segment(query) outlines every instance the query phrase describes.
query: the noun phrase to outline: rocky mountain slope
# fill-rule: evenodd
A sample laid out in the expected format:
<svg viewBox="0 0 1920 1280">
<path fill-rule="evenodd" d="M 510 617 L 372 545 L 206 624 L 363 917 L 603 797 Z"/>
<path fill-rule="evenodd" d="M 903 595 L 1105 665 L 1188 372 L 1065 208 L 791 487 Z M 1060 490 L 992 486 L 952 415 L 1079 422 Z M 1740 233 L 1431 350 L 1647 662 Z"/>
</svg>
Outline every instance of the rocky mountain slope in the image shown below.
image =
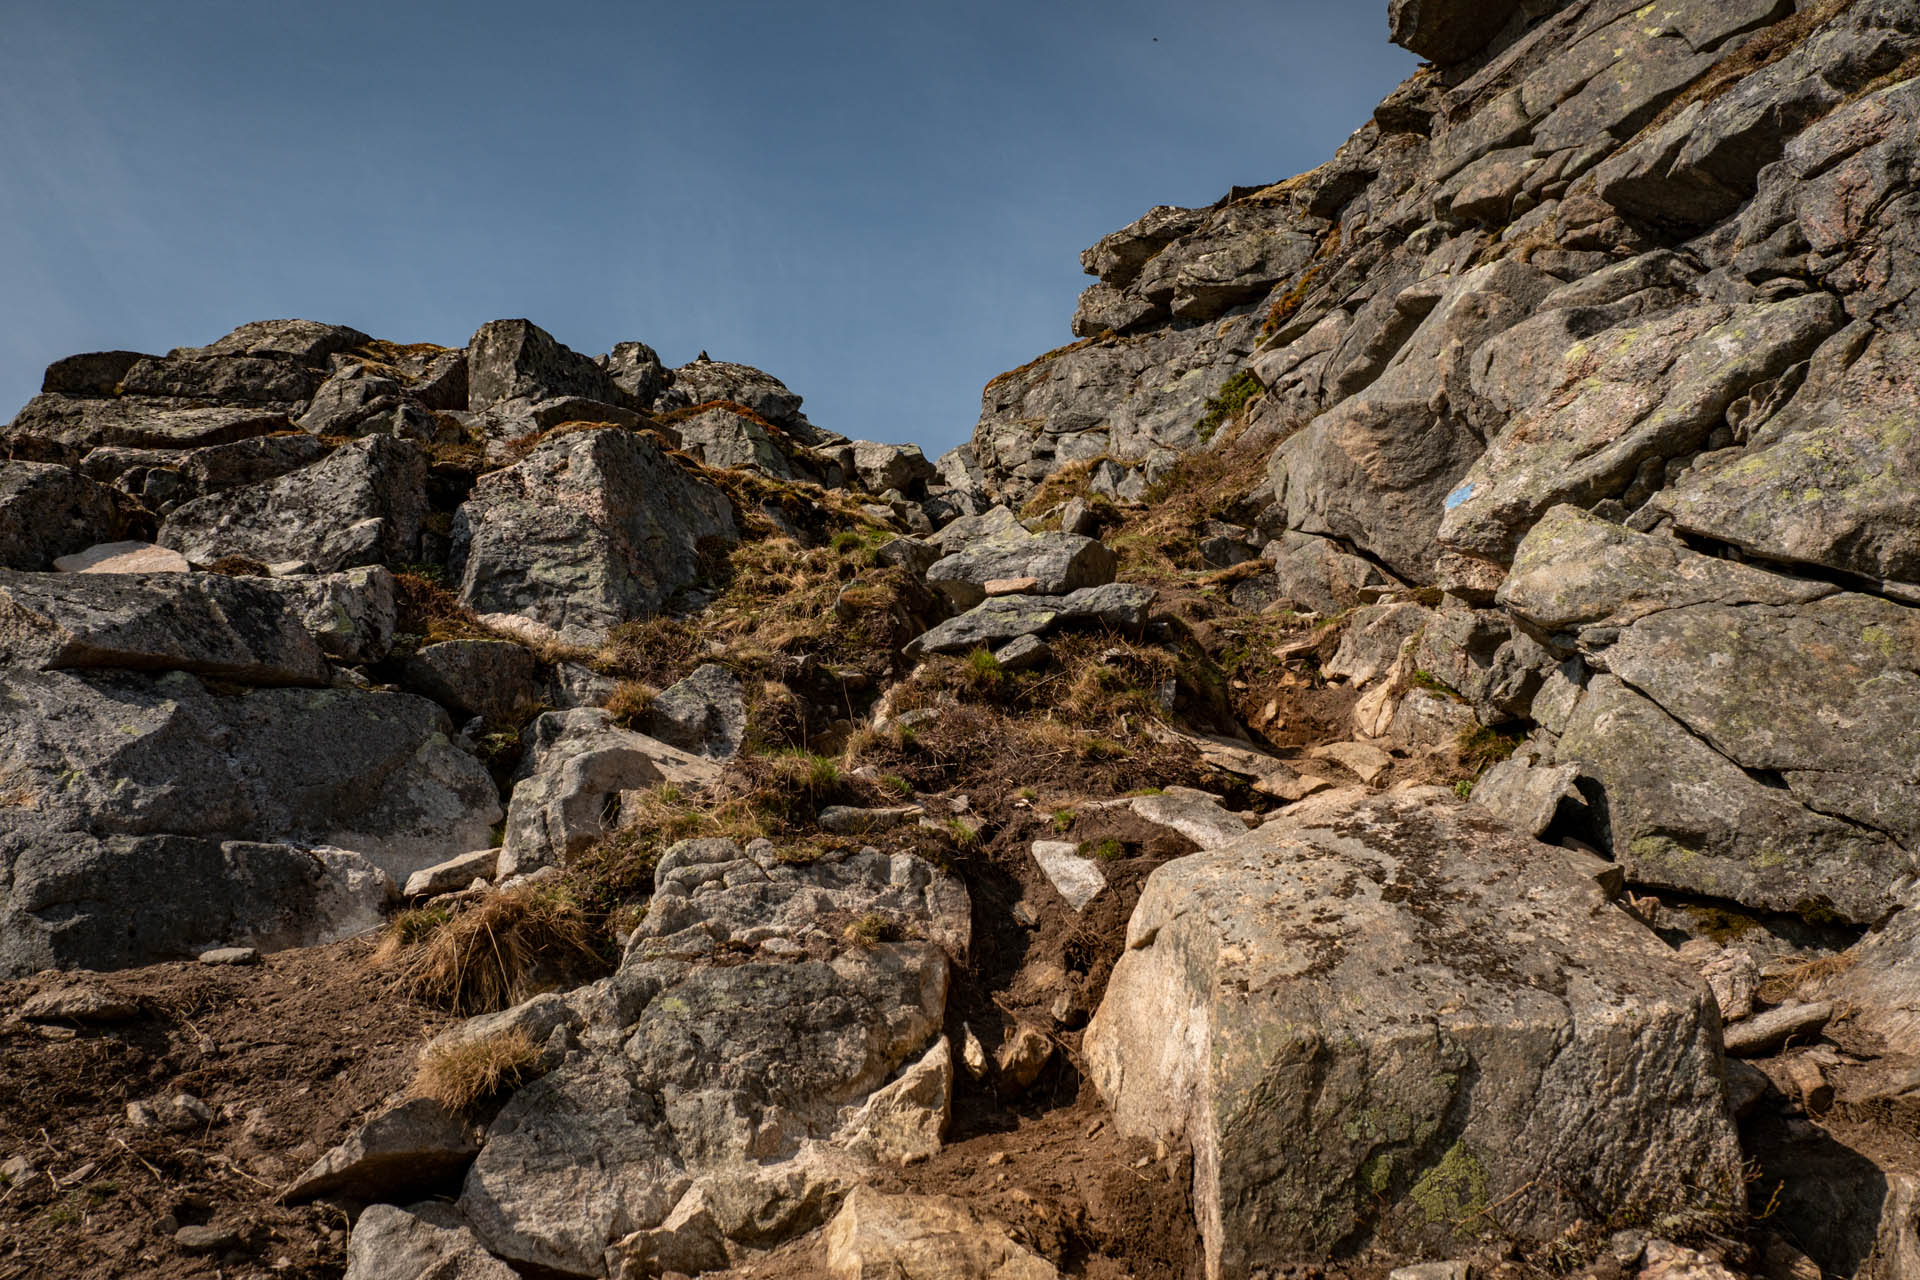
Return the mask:
<svg viewBox="0 0 1920 1280">
<path fill-rule="evenodd" d="M 1322 168 L 1194 210 L 1161 207 L 1090 248 L 1074 343 L 989 383 L 973 441 L 941 459 L 816 428 L 778 379 L 706 357 L 673 370 L 637 341 L 590 359 L 525 321 L 494 321 L 455 351 L 300 320 L 250 324 L 206 347 L 68 358 L 0 439 L 0 1276 L 651 1277 L 1534 1277 L 1920 1277 L 1920 570 L 1912 371 L 1920 7 L 1891 0 L 1393 1 L 1393 38 L 1429 59 Z"/>
</svg>

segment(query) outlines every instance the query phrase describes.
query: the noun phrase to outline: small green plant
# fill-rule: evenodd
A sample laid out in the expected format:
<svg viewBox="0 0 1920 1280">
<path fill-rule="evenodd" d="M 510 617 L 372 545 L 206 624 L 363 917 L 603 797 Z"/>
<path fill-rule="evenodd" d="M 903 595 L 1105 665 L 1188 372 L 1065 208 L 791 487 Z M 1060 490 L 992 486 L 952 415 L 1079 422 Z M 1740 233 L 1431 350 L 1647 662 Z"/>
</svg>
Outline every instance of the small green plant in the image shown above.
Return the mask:
<svg viewBox="0 0 1920 1280">
<path fill-rule="evenodd" d="M 879 785 L 891 795 L 901 798 L 912 798 L 917 790 L 910 781 L 898 775 L 889 774 L 881 776 L 878 780 Z"/>
<path fill-rule="evenodd" d="M 1195 431 L 1203 442 L 1209 441 L 1223 423 L 1239 414 L 1249 401 L 1265 389 L 1250 369 L 1244 369 L 1232 376 L 1206 404 L 1202 416 L 1195 425 Z"/>
<path fill-rule="evenodd" d="M 1464 696 L 1454 687 L 1424 669 L 1414 671 L 1410 681 L 1416 686 L 1440 694 L 1459 702 L 1466 702 Z"/>
<path fill-rule="evenodd" d="M 1052 825 L 1057 832 L 1063 833 L 1071 828 L 1077 817 L 1076 811 L 1070 808 L 1056 810 L 1051 816 Z"/>
<path fill-rule="evenodd" d="M 1104 861 L 1115 861 L 1125 857 L 1126 853 L 1124 844 L 1116 838 L 1109 837 L 1085 842 L 1078 846 L 1078 853 L 1082 856 Z"/>
<path fill-rule="evenodd" d="M 1467 778 L 1456 780 L 1453 788 L 1457 796 L 1464 801 L 1470 799 L 1474 786 L 1474 779 Z"/>
<path fill-rule="evenodd" d="M 962 848 L 973 848 L 979 844 L 979 831 L 958 818 L 951 818 L 945 826 L 956 845 Z"/>
<path fill-rule="evenodd" d="M 871 912 L 858 918 L 845 928 L 844 937 L 848 942 L 865 949 L 870 949 L 883 943 L 899 940 L 900 931 L 896 922 L 883 913 Z"/>
<path fill-rule="evenodd" d="M 390 927 L 390 935 L 400 947 L 412 947 L 430 939 L 436 931 L 453 917 L 449 908 L 438 906 L 427 906 L 402 910 L 393 917 Z"/>
<path fill-rule="evenodd" d="M 984 648 L 971 650 L 964 661 L 963 680 L 968 690 L 976 694 L 989 695 L 999 692 L 1005 684 L 1008 675 L 995 656 Z"/>
<path fill-rule="evenodd" d="M 1037 790 L 1031 787 L 1020 787 L 1016 793 L 1018 798 L 1029 802 L 1038 799 L 1038 794 Z"/>
</svg>

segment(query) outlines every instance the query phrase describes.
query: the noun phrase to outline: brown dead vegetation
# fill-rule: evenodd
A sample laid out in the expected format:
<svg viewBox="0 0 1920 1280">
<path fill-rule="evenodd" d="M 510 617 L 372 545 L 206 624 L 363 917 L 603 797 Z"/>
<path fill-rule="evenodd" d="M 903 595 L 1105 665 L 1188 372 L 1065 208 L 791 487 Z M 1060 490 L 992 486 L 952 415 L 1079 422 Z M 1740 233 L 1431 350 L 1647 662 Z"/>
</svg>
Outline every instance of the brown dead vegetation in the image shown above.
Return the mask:
<svg viewBox="0 0 1920 1280">
<path fill-rule="evenodd" d="M 431 1044 L 425 1051 L 409 1091 L 416 1096 L 427 1098 L 454 1112 L 465 1112 L 495 1099 L 519 1086 L 533 1073 L 541 1053 L 525 1028 L 515 1027 L 494 1035 L 470 1039 L 462 1038 Z"/>
<path fill-rule="evenodd" d="M 551 891 L 524 887 L 487 892 L 473 902 L 433 914 L 403 913 L 387 931 L 373 963 L 395 970 L 408 992 L 429 1005 L 467 1016 L 506 1008 L 545 990 L 575 985 L 596 975 L 606 967 L 592 923 L 574 903 Z"/>
</svg>

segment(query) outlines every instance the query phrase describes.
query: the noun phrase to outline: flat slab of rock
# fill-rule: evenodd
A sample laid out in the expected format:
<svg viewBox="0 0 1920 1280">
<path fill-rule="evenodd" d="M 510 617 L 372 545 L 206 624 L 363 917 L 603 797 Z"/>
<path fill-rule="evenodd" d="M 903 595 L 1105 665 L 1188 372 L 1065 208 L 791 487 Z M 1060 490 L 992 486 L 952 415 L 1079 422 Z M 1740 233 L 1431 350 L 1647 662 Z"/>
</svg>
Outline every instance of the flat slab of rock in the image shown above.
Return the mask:
<svg viewBox="0 0 1920 1280">
<path fill-rule="evenodd" d="M 1740 1203 L 1740 1151 L 1725 1109 L 1715 1009 L 1696 973 L 1562 861 L 1434 787 L 1373 796 L 1355 790 L 1317 797 L 1229 846 L 1169 862 L 1152 874 L 1129 926 L 1128 945 L 1084 1040 L 1089 1072 L 1125 1132 L 1193 1142 L 1196 1203 L 1210 1274 L 1237 1276 L 1299 1256 L 1324 1256 L 1362 1232 L 1385 1259 L 1431 1257 L 1491 1229 L 1522 1239 L 1550 1239 L 1578 1219 L 1645 1202 L 1710 1207 Z"/>
<path fill-rule="evenodd" d="M 1202 849 L 1214 848 L 1244 836 L 1248 829 L 1246 822 L 1238 815 L 1224 808 L 1215 796 L 1189 788 L 1172 787 L 1157 795 L 1135 797 L 1129 802 L 1132 809 L 1141 818 L 1174 831 L 1191 840 Z"/>
<path fill-rule="evenodd" d="M 192 565 L 176 551 L 151 543 L 135 541 L 119 541 L 99 544 L 76 553 L 53 558 L 52 567 L 57 572 L 70 573 L 120 574 L 189 572 Z"/>
<path fill-rule="evenodd" d="M 914 658 L 928 653 L 960 654 L 979 648 L 995 649 L 1022 637 L 1043 635 L 1065 622 L 1094 621 L 1122 631 L 1134 631 L 1144 624 L 1155 592 L 1150 588 L 1134 584 L 1110 584 L 1076 590 L 1062 596 L 1015 595 L 989 598 L 909 642 L 904 651 Z"/>
<path fill-rule="evenodd" d="M 1325 744 L 1314 748 L 1310 753 L 1314 758 L 1333 761 L 1346 769 L 1364 783 L 1372 785 L 1391 768 L 1393 762 L 1390 754 L 1375 745 L 1354 741 Z"/>
<path fill-rule="evenodd" d="M 1082 911 L 1091 900 L 1107 887 L 1107 879 L 1096 860 L 1080 854 L 1076 843 L 1058 841 L 1034 841 L 1030 848 L 1032 857 L 1054 887 L 1076 912 Z"/>
<path fill-rule="evenodd" d="M 396 582 L 389 570 L 377 564 L 313 576 L 308 565 L 295 574 L 255 581 L 282 595 L 327 656 L 342 662 L 361 664 L 375 662 L 389 656 L 398 622 Z"/>
<path fill-rule="evenodd" d="M 1112 552 L 1096 540 L 1075 534 L 1049 533 L 1021 536 L 1007 534 L 972 544 L 935 562 L 926 573 L 927 581 L 960 609 L 970 608 L 989 595 L 1013 593 L 1005 584 L 1014 580 L 1032 579 L 1033 585 L 1023 590 L 1042 595 L 1061 595 L 1079 588 L 1101 585 L 1113 581 L 1117 562 Z M 993 593 L 986 589 L 987 583 L 1003 583 L 1003 590 Z"/>
<path fill-rule="evenodd" d="M 105 668 L 188 671 L 243 683 L 275 685 L 322 685 L 330 683 L 331 671 L 319 647 L 277 593 L 243 579 L 214 574 L 170 573 L 148 576 L 91 573 L 33 574 L 0 571 L 0 653 L 10 662 L 42 669 Z"/>
<path fill-rule="evenodd" d="M 474 1125 L 431 1099 L 413 1098 L 387 1108 L 364 1122 L 349 1139 L 329 1151 L 290 1185 L 280 1198 L 289 1204 L 329 1195 L 340 1195 L 364 1201 L 408 1199 L 427 1192 L 461 1172 L 480 1149 Z"/>
<path fill-rule="evenodd" d="M 869 1187 L 857 1187 L 846 1198 L 824 1235 L 827 1274 L 837 1280 L 860 1280 L 883 1275 L 902 1280 L 1055 1280 L 1059 1273 L 1052 1265 L 1016 1242 L 1004 1226 L 989 1219 L 965 1201 L 957 1198 L 883 1194 Z"/>
<path fill-rule="evenodd" d="M 466 853 L 415 872 L 406 881 L 401 895 L 407 898 L 431 897 L 468 888 L 474 879 L 493 879 L 501 851 L 495 847 Z"/>
<path fill-rule="evenodd" d="M 88 983 L 72 983 L 54 987 L 27 998 L 12 1014 L 21 1021 L 38 1022 L 67 1021 L 89 1023 L 119 1022 L 138 1016 L 139 1008 L 137 1002 Z"/>
</svg>

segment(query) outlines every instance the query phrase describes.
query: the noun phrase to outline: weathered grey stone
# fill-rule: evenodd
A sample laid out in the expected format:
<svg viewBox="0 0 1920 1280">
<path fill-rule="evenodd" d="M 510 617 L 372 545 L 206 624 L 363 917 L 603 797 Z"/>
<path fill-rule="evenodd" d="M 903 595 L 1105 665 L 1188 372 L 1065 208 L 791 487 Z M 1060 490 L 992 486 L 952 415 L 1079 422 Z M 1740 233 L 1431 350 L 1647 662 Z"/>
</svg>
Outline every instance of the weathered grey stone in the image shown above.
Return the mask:
<svg viewBox="0 0 1920 1280">
<path fill-rule="evenodd" d="M 1003 671 L 1014 672 L 1042 668 L 1052 660 L 1052 650 L 1045 642 L 1031 635 L 1016 638 L 992 652 Z"/>
<path fill-rule="evenodd" d="M 327 944 L 380 926 L 393 882 L 368 860 L 345 851 L 172 836 L 92 836 L 81 833 L 16 830 L 0 836 L 0 975 L 15 977 L 47 968 L 114 969 L 193 957 L 215 946 L 239 944 L 266 951 Z"/>
<path fill-rule="evenodd" d="M 1389 0 L 1389 21 L 1392 41 L 1440 65 L 1462 61 L 1479 52 L 1522 7 L 1519 0 L 1399 0 Z"/>
<path fill-rule="evenodd" d="M 728 668 L 709 662 L 657 695 L 648 712 L 648 726 L 653 737 L 700 756 L 724 760 L 738 754 L 745 738 L 747 719 L 742 683 Z"/>
<path fill-rule="evenodd" d="M 666 377 L 666 387 L 654 404 L 657 411 L 728 401 L 743 406 L 778 426 L 799 432 L 803 443 L 811 443 L 812 429 L 801 410 L 803 398 L 790 390 L 780 380 L 752 366 L 731 362 L 699 359 L 673 369 Z"/>
<path fill-rule="evenodd" d="M 257 948 L 249 946 L 229 946 L 212 948 L 201 952 L 196 957 L 201 964 L 213 966 L 248 966 L 260 963 L 262 955 Z"/>
<path fill-rule="evenodd" d="M 42 669 L 111 668 L 188 671 L 251 684 L 320 685 L 330 683 L 330 669 L 318 646 L 276 592 L 244 579 L 211 574 L 169 573 L 153 575 L 31 574 L 0 571 L 0 661 Z"/>
<path fill-rule="evenodd" d="M 410 899 L 435 896 L 468 888 L 475 879 L 491 880 L 495 876 L 500 854 L 498 848 L 487 848 L 460 855 L 414 872 L 406 879 L 401 895 Z"/>
<path fill-rule="evenodd" d="M 1048 630 L 1060 616 L 1057 598 L 1015 595 L 987 598 L 968 611 L 944 622 L 908 643 L 904 648 L 911 658 L 930 653 L 965 653 L 976 648 L 994 649 L 1023 636 L 1038 635 Z"/>
<path fill-rule="evenodd" d="M 179 349 L 165 357 L 142 357 L 125 374 L 120 382 L 124 395 L 208 402 L 224 405 L 249 404 L 281 406 L 309 399 L 324 378 L 315 366 L 279 355 L 214 354 L 208 349 Z"/>
<path fill-rule="evenodd" d="M 82 981 L 62 984 L 38 992 L 22 1001 L 12 1016 L 26 1022 L 58 1022 L 107 1023 L 125 1021 L 140 1016 L 138 1000 L 114 994 L 90 982 Z"/>
<path fill-rule="evenodd" d="M 474 1124 L 430 1098 L 409 1098 L 380 1110 L 300 1175 L 280 1196 L 285 1203 L 297 1203 L 325 1196 L 342 1196 L 363 1201 L 397 1201 L 429 1192 L 462 1172 L 480 1148 Z"/>
<path fill-rule="evenodd" d="M 465 638 L 435 643 L 419 649 L 402 663 L 402 677 L 408 688 L 431 698 L 464 717 L 479 715 L 496 723 L 514 723 L 538 702 L 535 681 L 539 665 L 530 650 L 510 640 Z"/>
<path fill-rule="evenodd" d="M 1596 789 L 1598 835 L 1634 883 L 1727 899 L 1756 908 L 1781 911 L 1833 911 L 1849 919 L 1876 920 L 1892 907 L 1891 889 L 1910 874 L 1910 856 L 1886 836 L 1805 808 L 1788 790 L 1759 782 L 1656 705 L 1611 675 L 1593 677 L 1555 748 L 1555 762 L 1580 765 L 1582 778 Z M 1789 699 L 1775 696 L 1770 710 L 1779 710 Z"/>
<path fill-rule="evenodd" d="M 1113 581 L 1117 562 L 1111 550 L 1096 540 L 1063 532 L 977 542 L 934 563 L 927 571 L 927 581 L 960 609 L 969 609 L 987 597 L 983 584 L 995 580 L 1030 578 L 1035 582 L 1031 594 L 1058 596 L 1080 588 L 1099 586 Z"/>
<path fill-rule="evenodd" d="M 1128 943 L 1084 1042 L 1090 1073 L 1125 1131 L 1193 1142 L 1196 1204 L 1210 1275 L 1239 1276 L 1289 1257 L 1321 1256 L 1362 1232 L 1382 1257 L 1432 1256 L 1484 1231 L 1544 1240 L 1610 1206 L 1655 1202 L 1725 1212 L 1741 1204 L 1740 1154 L 1722 1096 L 1717 1014 L 1697 976 L 1568 866 L 1434 788 L 1368 798 L 1349 792 L 1316 798 L 1230 846 L 1167 863 L 1152 875 L 1129 926 Z"/>
<path fill-rule="evenodd" d="M 1655 500 L 1682 531 L 1732 544 L 1769 560 L 1817 565 L 1870 577 L 1920 583 L 1920 533 L 1912 519 L 1911 497 L 1920 487 L 1920 448 L 1909 410 L 1916 393 L 1915 369 L 1920 363 L 1920 339 L 1910 332 L 1878 333 L 1835 385 L 1788 404 L 1746 448 L 1716 453 Z"/>
<path fill-rule="evenodd" d="M 1514 417 L 1446 498 L 1437 538 L 1456 550 L 1504 561 L 1539 514 L 1560 501 L 1586 507 L 1627 492 L 1645 467 L 1698 451 L 1735 399 L 1810 355 L 1844 319 L 1837 303 L 1827 294 L 1813 294 L 1778 302 L 1731 308 L 1709 304 L 1669 312 L 1640 325 L 1623 325 L 1565 350 L 1554 390 Z"/>
<path fill-rule="evenodd" d="M 964 1200 L 942 1196 L 887 1195 L 865 1186 L 854 1188 L 825 1232 L 826 1273 L 835 1280 L 858 1280 L 883 1275 L 905 1280 L 1055 1280 L 1059 1272 L 1049 1263 L 1017 1242 L 1006 1227 L 986 1217 Z"/>
<path fill-rule="evenodd" d="M 177 357 L 249 357 L 285 359 L 316 367 L 324 366 L 328 358 L 372 343 L 370 336 L 350 327 L 294 318 L 256 321 L 243 324 L 213 343 L 199 348 L 177 348 L 170 355 Z"/>
<path fill-rule="evenodd" d="M 1749 951 L 1736 946 L 1722 947 L 1711 939 L 1692 939 L 1679 948 L 1680 955 L 1697 968 L 1713 994 L 1724 1025 L 1752 1016 L 1761 978 L 1758 965 Z"/>
<path fill-rule="evenodd" d="M 265 405 L 226 407 L 199 402 L 136 396 L 101 399 L 55 394 L 38 396 L 28 403 L 5 429 L 4 436 L 15 457 L 51 462 L 75 462 L 95 447 L 186 449 L 215 445 L 292 429 L 283 408 Z"/>
<path fill-rule="evenodd" d="M 391 650 L 398 621 L 395 578 L 385 567 L 376 565 L 348 569 L 325 575 L 304 574 L 253 581 L 281 595 L 328 657 L 347 663 L 371 663 L 385 658 Z"/>
<path fill-rule="evenodd" d="M 336 370 L 314 393 L 306 409 L 296 421 L 296 425 L 312 436 L 343 436 L 363 434 L 358 428 L 377 414 L 399 404 L 403 388 L 400 382 L 376 373 L 361 364 L 350 363 Z"/>
<path fill-rule="evenodd" d="M 611 352 L 598 362 L 606 369 L 614 384 L 629 398 L 630 402 L 642 408 L 650 408 L 665 384 L 665 368 L 657 352 L 645 343 L 629 341 L 615 344 Z"/>
<path fill-rule="evenodd" d="M 937 475 L 934 465 L 927 461 L 918 446 L 885 444 L 855 440 L 851 445 L 854 468 L 864 488 L 873 493 L 885 493 L 891 489 L 910 494 Z"/>
<path fill-rule="evenodd" d="M 939 1152 L 951 1113 L 953 1078 L 952 1049 L 946 1036 L 940 1036 L 920 1059 L 905 1069 L 897 1079 L 872 1093 L 843 1128 L 838 1140 L 849 1150 L 872 1160 L 903 1164 L 926 1159 Z"/>
<path fill-rule="evenodd" d="M 1838 591 L 1828 584 L 1791 578 L 1694 552 L 1676 542 L 1640 534 L 1568 506 L 1558 506 L 1540 517 L 1516 550 L 1511 570 L 1496 600 L 1518 616 L 1549 632 L 1574 632 L 1584 628 L 1619 628 L 1666 609 L 1702 604 L 1788 606 L 1806 604 Z"/>
<path fill-rule="evenodd" d="M 1106 887 L 1107 881 L 1096 860 L 1081 854 L 1076 844 L 1060 841 L 1034 841 L 1029 849 L 1035 862 L 1061 896 L 1076 912 L 1083 911 L 1088 903 Z"/>
<path fill-rule="evenodd" d="M 514 784 L 498 871 L 501 878 L 562 862 L 614 828 L 619 793 L 670 783 L 686 786 L 707 786 L 718 780 L 719 768 L 709 761 L 644 735 L 616 727 L 605 710 L 583 708 L 540 715 L 527 730 L 528 750 Z"/>
<path fill-rule="evenodd" d="M 572 351 L 528 320 L 496 320 L 481 326 L 467 346 L 467 374 L 469 407 L 478 411 L 507 400 L 536 401 L 559 396 L 578 396 L 617 405 L 622 397 L 610 374 L 591 359 Z"/>
<path fill-rule="evenodd" d="M 217 695 L 183 672 L 156 677 L 98 672 L 33 672 L 11 668 L 0 677 L 0 769 L 35 824 L 109 835 L 174 835 L 323 844 L 359 851 L 396 878 L 460 852 L 483 846 L 500 810 L 493 783 L 477 760 L 448 743 L 448 717 L 433 703 L 408 695 L 341 689 L 272 688 Z"/>
<path fill-rule="evenodd" d="M 57 361 L 47 367 L 43 377 L 41 392 L 86 397 L 108 397 L 116 394 L 123 376 L 140 360 L 151 358 L 141 353 L 126 351 L 108 351 L 73 355 Z"/>
<path fill-rule="evenodd" d="M 1080 259 L 1084 270 L 1112 286 L 1123 287 L 1133 282 L 1147 263 L 1170 243 L 1197 230 L 1206 220 L 1208 210 L 1157 206 L 1128 226 L 1110 234 L 1082 253 Z"/>
<path fill-rule="evenodd" d="M 99 544 L 126 539 L 151 529 L 151 519 L 136 501 L 117 490 L 91 480 L 66 466 L 28 462 L 0 462 L 0 568 L 43 572 L 52 567 L 55 558 L 80 552 Z"/>
<path fill-rule="evenodd" d="M 570 1001 L 588 1012 L 581 1053 L 515 1093 L 495 1120 L 458 1205 L 493 1252 L 513 1262 L 580 1275 L 601 1275 L 609 1246 L 645 1250 L 656 1227 L 705 1215 L 716 1238 L 762 1248 L 817 1225 L 868 1167 L 841 1143 L 843 1126 L 905 1065 L 920 1065 L 944 1015 L 948 946 L 964 956 L 967 906 L 964 890 L 912 856 L 834 855 L 803 867 L 781 864 L 770 844 L 749 855 L 727 840 L 677 844 L 659 862 L 654 902 L 618 973 Z M 872 917 L 887 919 L 907 941 L 854 943 L 844 925 Z M 723 949 L 752 958 L 718 966 L 687 961 Z M 869 1131 L 857 1122 L 843 1140 L 858 1145 Z M 679 1215 L 691 1194 L 705 1202 Z"/>
<path fill-rule="evenodd" d="M 919 806 L 860 807 L 835 805 L 822 809 L 818 817 L 821 827 L 830 832 L 849 835 L 882 833 L 910 823 L 923 816 L 925 811 Z"/>
<path fill-rule="evenodd" d="M 1247 834 L 1247 822 L 1240 816 L 1224 808 L 1213 795 L 1186 787 L 1170 787 L 1158 794 L 1135 797 L 1128 802 L 1134 813 L 1145 820 L 1174 831 L 1192 841 L 1202 849 L 1218 847 Z"/>
<path fill-rule="evenodd" d="M 418 560 L 421 530 L 427 513 L 425 456 L 416 444 L 386 436 L 373 436 L 345 445 L 322 462 L 268 482 L 243 486 L 187 503 L 169 514 L 158 540 L 202 565 L 230 555 L 244 555 L 263 562 L 303 560 L 324 572 L 382 562 L 401 564 Z"/>
<path fill-rule="evenodd" d="M 541 443 L 523 462 L 483 476 L 454 520 L 454 562 L 462 600 L 481 613 L 517 613 L 551 627 L 572 642 L 597 643 L 613 625 L 660 610 L 673 592 L 697 580 L 703 549 L 731 544 L 738 536 L 726 496 L 675 466 L 650 439 L 623 430 L 603 428 L 558 436 Z"/>
<path fill-rule="evenodd" d="M 1576 785 L 1581 771 L 1576 765 L 1543 765 L 1532 751 L 1523 749 L 1510 758 L 1492 765 L 1473 785 L 1471 801 L 1524 834 L 1538 839 L 1545 836 L 1557 817 L 1563 802 L 1583 803 Z"/>
<path fill-rule="evenodd" d="M 1920 1056 L 1920 911 L 1910 904 L 1850 950 L 1846 970 L 1826 984 L 1825 996 L 1849 1010 L 1853 1027 L 1877 1037 L 1888 1053 Z"/>
<path fill-rule="evenodd" d="M 517 1272 L 487 1252 L 457 1213 L 442 1203 L 428 1202 L 405 1209 L 385 1204 L 370 1205 L 355 1222 L 348 1242 L 346 1280 L 515 1280 Z"/>
<path fill-rule="evenodd" d="M 759 421 L 717 405 L 688 417 L 676 417 L 673 425 L 680 435 L 683 448 L 708 466 L 721 469 L 750 469 L 778 479 L 793 480 L 798 478 L 798 473 L 777 438 Z"/>
</svg>

